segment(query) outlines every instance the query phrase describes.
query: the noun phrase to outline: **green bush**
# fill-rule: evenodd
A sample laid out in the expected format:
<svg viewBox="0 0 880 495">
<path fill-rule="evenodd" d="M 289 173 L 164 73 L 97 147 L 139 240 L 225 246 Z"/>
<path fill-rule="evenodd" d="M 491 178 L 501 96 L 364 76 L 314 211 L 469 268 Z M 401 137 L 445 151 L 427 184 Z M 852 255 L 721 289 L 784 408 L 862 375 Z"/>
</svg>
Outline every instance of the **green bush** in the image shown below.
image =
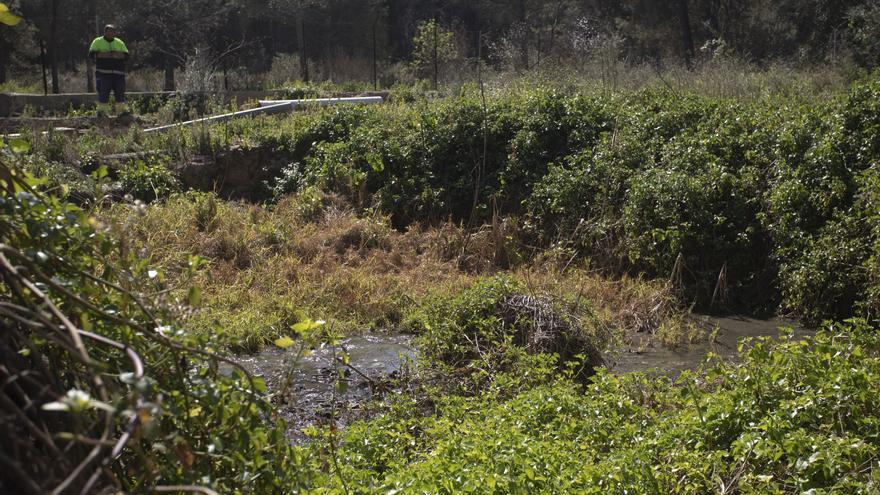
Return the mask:
<svg viewBox="0 0 880 495">
<path fill-rule="evenodd" d="M 551 164 L 546 175 L 537 183 L 525 203 L 527 230 L 539 245 L 549 245 L 559 242 L 568 243 L 581 252 L 586 253 L 600 266 L 613 266 L 621 257 L 618 247 L 622 234 L 619 216 L 628 192 L 627 185 L 636 168 L 647 162 L 647 157 L 638 153 L 640 148 L 624 150 L 616 147 L 610 151 L 601 143 L 595 151 L 589 150 L 572 157 L 562 164 Z M 638 163 L 631 163 L 634 156 Z"/>
<path fill-rule="evenodd" d="M 511 211 L 517 211 L 521 202 L 528 198 L 534 184 L 546 176 L 549 164 L 594 147 L 601 134 L 611 129 L 611 111 L 601 99 L 582 96 L 571 96 L 556 91 L 539 89 L 516 102 L 517 129 L 509 144 L 510 152 L 500 178 L 504 198 Z"/>
<path fill-rule="evenodd" d="M 128 162 L 118 170 L 118 177 L 123 189 L 137 199 L 149 202 L 158 199 L 167 197 L 173 192 L 179 189 L 177 178 L 169 168 L 167 161 L 159 158 L 149 158 L 141 160 L 140 159 Z"/>
<path fill-rule="evenodd" d="M 453 297 L 442 298 L 427 305 L 425 312 L 409 324 L 419 333 L 419 343 L 428 358 L 456 367 L 468 365 L 473 361 L 480 358 L 479 349 L 493 350 L 501 346 L 510 345 L 513 335 L 506 333 L 497 309 L 503 299 L 523 290 L 522 284 L 510 277 L 500 276 L 483 279 L 470 288 Z"/>
<path fill-rule="evenodd" d="M 457 393 L 471 394 L 492 387 L 499 391 L 519 390 L 545 382 L 560 369 L 582 380 L 591 374 L 602 362 L 595 336 L 587 335 L 577 316 L 566 310 L 554 301 L 528 293 L 522 283 L 508 275 L 481 279 L 469 288 L 454 296 L 447 296 L 428 300 L 421 311 L 409 319 L 408 327 L 419 334 L 417 342 L 423 353 L 423 367 L 433 369 L 447 377 L 446 383 Z"/>
<path fill-rule="evenodd" d="M 828 223 L 814 236 L 808 240 L 802 253 L 794 260 L 783 264 L 780 275 L 783 289 L 783 304 L 790 310 L 805 317 L 808 322 L 815 324 L 826 318 L 840 318 L 849 316 L 858 303 L 863 302 L 868 288 L 869 276 L 866 264 L 872 253 L 873 245 L 864 241 L 871 236 L 864 223 L 852 218 L 841 218 Z"/>
<path fill-rule="evenodd" d="M 541 249 L 560 242 L 610 272 L 667 277 L 681 254 L 686 300 L 709 303 L 724 266 L 724 282 L 734 304 L 741 308 L 773 308 L 784 298 L 786 307 L 805 316 L 807 302 L 826 288 L 805 286 L 820 281 L 799 268 L 812 264 L 805 259 L 835 219 L 862 218 L 865 202 L 858 203 L 859 175 L 880 158 L 880 83 L 868 79 L 835 98 L 820 102 L 805 102 L 790 96 L 763 97 L 748 101 L 734 101 L 654 89 L 625 94 L 583 96 L 570 88 L 539 87 L 496 94 L 485 106 L 473 91 L 445 100 L 319 113 L 305 117 L 283 145 L 295 158 L 276 189 L 278 194 L 312 185 L 344 195 L 361 208 L 376 207 L 390 215 L 396 228 L 450 218 L 457 221 L 488 222 L 495 215 L 523 214 L 525 238 Z M 866 304 L 838 292 L 828 296 L 811 317 L 852 315 Z M 874 242 L 862 228 L 851 239 L 853 244 Z"/>
<path fill-rule="evenodd" d="M 74 491 L 152 491 L 156 486 L 195 485 L 226 493 L 285 491 L 308 482 L 309 474 L 298 469 L 304 458 L 293 453 L 284 435 L 284 423 L 268 422 L 273 410 L 265 396 L 265 384 L 232 367 L 222 374 L 217 350 L 235 343 L 223 340 L 222 332 L 189 333 L 177 318 L 181 301 L 166 299 L 162 274 L 121 244 L 88 213 L 60 198 L 35 192 L 27 185 L 36 181 L 5 161 L 17 161 L 0 148 L 0 273 L 0 303 L 2 374 L 7 381 L 26 376 L 26 384 L 5 390 L 0 424 L 2 451 L 11 454 L 19 470 L 0 472 L 0 486 L 13 491 L 51 492 L 70 474 Z"/>
<path fill-rule="evenodd" d="M 276 198 L 311 187 L 343 196 L 356 207 L 382 211 L 398 229 L 450 220 L 475 226 L 492 221 L 495 215 L 521 218 L 524 239 L 536 253 L 559 242 L 611 274 L 667 277 L 680 254 L 684 263 L 683 278 L 686 302 L 709 303 L 724 266 L 726 286 L 737 309 L 775 308 L 784 297 L 786 307 L 803 315 L 806 302 L 825 289 L 803 285 L 820 281 L 802 271 L 832 223 L 852 219 L 868 220 L 859 177 L 880 160 L 880 82 L 875 75 L 824 99 L 782 94 L 737 100 L 716 98 L 659 87 L 625 93 L 595 93 L 566 83 L 515 87 L 491 93 L 485 104 L 473 87 L 451 98 L 388 103 L 382 106 L 321 108 L 288 116 L 241 120 L 204 128 L 205 135 L 182 132 L 124 137 L 112 142 L 89 132 L 76 142 L 47 140 L 36 155 L 60 158 L 100 156 L 107 153 L 162 148 L 179 160 L 205 148 L 232 145 L 255 151 L 275 175 L 265 184 Z M 864 314 L 870 303 L 834 293 L 813 317 Z M 133 168 L 129 181 L 145 197 L 155 196 L 151 182 L 158 170 Z M 859 228 L 850 242 L 872 245 L 876 236 L 868 229 Z M 867 293 L 877 292 L 874 274 L 862 285 Z"/>
<path fill-rule="evenodd" d="M 873 493 L 880 485 L 877 460 L 880 453 L 880 401 L 874 392 L 880 383 L 880 333 L 861 322 L 831 326 L 810 340 L 757 340 L 743 348 L 743 364 L 709 364 L 705 375 L 686 373 L 674 382 L 640 374 L 616 375 L 602 372 L 584 389 L 565 379 L 532 388 L 509 398 L 489 392 L 479 397 L 439 399 L 435 416 L 419 417 L 417 404 L 402 402 L 381 418 L 349 429 L 339 456 L 345 478 L 359 486 L 419 493 L 667 493 L 698 494 L 735 490 L 741 493 Z"/>
</svg>

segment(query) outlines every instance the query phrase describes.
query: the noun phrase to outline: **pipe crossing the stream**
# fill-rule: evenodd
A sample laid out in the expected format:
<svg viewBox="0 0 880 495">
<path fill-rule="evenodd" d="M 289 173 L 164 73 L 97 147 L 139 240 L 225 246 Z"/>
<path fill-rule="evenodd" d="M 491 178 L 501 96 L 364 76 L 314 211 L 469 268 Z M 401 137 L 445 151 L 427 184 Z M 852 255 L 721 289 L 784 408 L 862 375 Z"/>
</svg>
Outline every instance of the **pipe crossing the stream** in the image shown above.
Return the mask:
<svg viewBox="0 0 880 495">
<path fill-rule="evenodd" d="M 351 97 L 283 100 L 259 100 L 260 107 L 178 123 L 151 128 L 144 130 L 145 133 L 162 131 L 180 127 L 185 127 L 202 123 L 217 123 L 257 115 L 291 112 L 300 109 L 329 106 L 340 104 L 379 104 L 385 102 L 382 96 L 372 96 L 368 97 Z"/>
</svg>

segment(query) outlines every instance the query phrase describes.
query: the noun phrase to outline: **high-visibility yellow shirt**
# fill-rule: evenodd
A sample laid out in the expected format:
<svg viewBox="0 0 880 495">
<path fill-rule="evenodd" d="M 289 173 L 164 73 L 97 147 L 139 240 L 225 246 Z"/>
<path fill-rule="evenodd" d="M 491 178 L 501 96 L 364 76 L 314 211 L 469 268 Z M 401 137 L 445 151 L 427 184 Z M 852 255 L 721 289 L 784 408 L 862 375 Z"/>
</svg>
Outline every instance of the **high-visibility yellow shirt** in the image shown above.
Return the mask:
<svg viewBox="0 0 880 495">
<path fill-rule="evenodd" d="M 128 57 L 128 50 L 125 44 L 120 38 L 116 37 L 108 41 L 104 36 L 100 36 L 93 41 L 89 50 L 89 56 L 96 60 L 96 73 L 125 75 L 125 61 Z M 97 58 L 96 53 L 106 53 L 109 52 L 119 52 L 125 54 L 124 58 L 119 59 L 111 58 Z"/>
</svg>

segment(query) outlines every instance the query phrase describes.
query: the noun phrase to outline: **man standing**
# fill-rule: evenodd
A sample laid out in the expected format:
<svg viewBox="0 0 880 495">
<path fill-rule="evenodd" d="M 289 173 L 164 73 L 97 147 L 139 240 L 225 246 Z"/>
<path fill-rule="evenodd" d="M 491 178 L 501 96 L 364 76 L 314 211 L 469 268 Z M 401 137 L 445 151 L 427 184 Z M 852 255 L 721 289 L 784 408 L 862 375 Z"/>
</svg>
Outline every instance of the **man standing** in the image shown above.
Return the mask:
<svg viewBox="0 0 880 495">
<path fill-rule="evenodd" d="M 122 40 L 117 37 L 117 29 L 115 25 L 107 24 L 104 30 L 104 35 L 95 39 L 90 46 L 89 55 L 95 62 L 96 87 L 98 96 L 98 116 L 107 114 L 110 108 L 109 97 L 112 90 L 119 112 L 119 116 L 128 116 L 125 106 L 125 61 L 129 55 L 127 47 Z"/>
</svg>

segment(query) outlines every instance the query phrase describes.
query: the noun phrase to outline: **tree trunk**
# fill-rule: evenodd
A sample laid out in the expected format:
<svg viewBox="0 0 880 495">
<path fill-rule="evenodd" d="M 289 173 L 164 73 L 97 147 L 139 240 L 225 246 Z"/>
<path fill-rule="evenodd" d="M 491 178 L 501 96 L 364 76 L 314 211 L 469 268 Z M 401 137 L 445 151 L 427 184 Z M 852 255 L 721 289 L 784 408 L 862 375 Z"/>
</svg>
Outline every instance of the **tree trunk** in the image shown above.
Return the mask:
<svg viewBox="0 0 880 495">
<path fill-rule="evenodd" d="M 296 25 L 298 40 L 298 44 L 300 71 L 300 75 L 305 83 L 309 83 L 309 75 L 308 60 L 306 52 L 304 31 L 303 12 L 298 12 L 296 20 Z"/>
<path fill-rule="evenodd" d="M 707 2 L 707 20 L 709 29 L 715 39 L 724 39 L 719 20 L 719 6 L 715 5 L 714 2 Z"/>
<path fill-rule="evenodd" d="M 677 0 L 678 14 L 682 38 L 685 64 L 689 69 L 693 67 L 693 59 L 695 51 L 692 32 L 689 17 L 687 0 Z"/>
<path fill-rule="evenodd" d="M 557 31 L 559 25 L 565 12 L 565 5 L 563 1 L 559 0 L 554 11 L 553 22 L 550 33 L 549 41 L 549 45 L 547 49 L 548 54 L 552 57 L 555 46 Z"/>
<path fill-rule="evenodd" d="M 89 18 L 86 23 L 86 32 L 91 33 L 94 26 L 94 29 L 94 33 L 99 33 L 98 25 L 98 21 L 96 13 L 97 9 L 95 0 L 91 0 L 89 3 Z M 86 69 L 87 75 L 86 90 L 89 94 L 95 92 L 94 69 L 92 59 L 89 57 L 86 58 Z M 87 35 L 87 41 L 90 42 L 93 37 Z M 95 22 L 92 27 L 91 22 Z"/>
<path fill-rule="evenodd" d="M 404 2 L 400 0 L 387 0 L 386 4 L 388 13 L 387 35 L 391 50 L 391 56 L 394 61 L 400 60 L 406 58 L 407 54 L 407 40 L 405 34 L 403 14 L 404 6 Z"/>
<path fill-rule="evenodd" d="M 372 79 L 374 91 L 378 91 L 378 79 L 377 56 L 377 27 L 379 19 L 379 15 L 380 14 L 376 13 L 372 28 L 372 52 L 371 59 Z"/>
<path fill-rule="evenodd" d="M 44 95 L 48 95 L 48 88 L 47 77 L 46 70 L 47 72 L 46 61 L 46 54 L 45 45 L 42 37 L 39 37 L 40 55 L 41 70 L 43 87 L 44 91 Z"/>
<path fill-rule="evenodd" d="M 517 14 L 520 25 L 523 31 L 521 36 L 520 45 L 520 54 L 522 69 L 524 71 L 528 71 L 530 67 L 529 53 L 530 29 L 527 20 L 527 11 L 526 0 L 517 0 Z"/>
<path fill-rule="evenodd" d="M 7 79 L 7 66 L 10 55 L 12 48 L 12 44 L 0 37 L 0 84 L 6 83 Z"/>
<path fill-rule="evenodd" d="M 60 94 L 60 87 L 58 65 L 58 49 L 57 22 L 58 0 L 51 0 L 50 7 L 50 14 L 49 51 L 49 60 L 52 78 L 52 90 L 53 94 Z"/>
<path fill-rule="evenodd" d="M 437 92 L 438 86 L 438 30 L 437 21 L 435 18 L 433 21 L 433 47 L 432 51 L 433 65 L 433 90 Z"/>
<path fill-rule="evenodd" d="M 174 66 L 170 64 L 167 64 L 164 69 L 164 78 L 163 91 L 175 91 L 175 81 Z"/>
</svg>

